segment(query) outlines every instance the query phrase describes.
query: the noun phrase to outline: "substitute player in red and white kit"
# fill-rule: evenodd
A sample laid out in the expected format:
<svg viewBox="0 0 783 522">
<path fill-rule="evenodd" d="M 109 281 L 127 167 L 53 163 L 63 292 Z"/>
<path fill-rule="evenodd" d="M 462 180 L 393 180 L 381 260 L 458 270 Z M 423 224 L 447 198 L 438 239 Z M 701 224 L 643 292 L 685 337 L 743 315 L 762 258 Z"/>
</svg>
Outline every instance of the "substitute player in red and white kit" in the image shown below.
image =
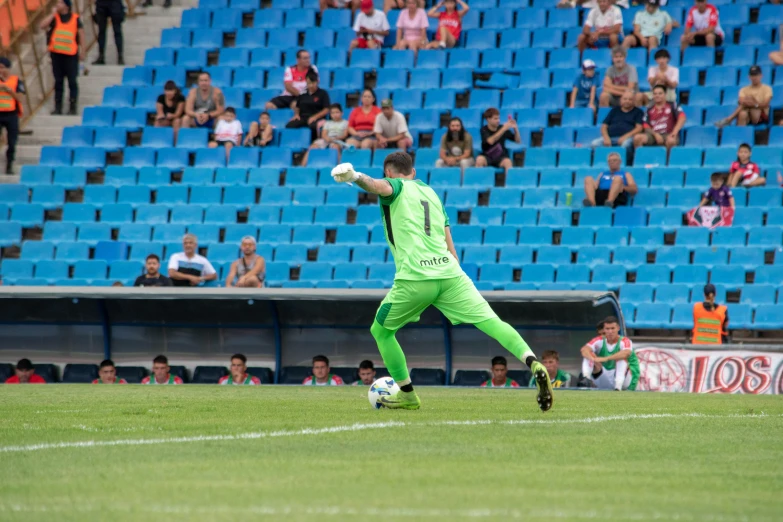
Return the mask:
<svg viewBox="0 0 783 522">
<path fill-rule="evenodd" d="M 285 69 L 283 81 L 284 83 L 284 89 L 282 93 L 268 101 L 265 106 L 266 110 L 289 108 L 296 98 L 307 91 L 306 79 L 307 73 L 312 71 L 318 74 L 318 70 L 316 66 L 311 64 L 311 55 L 307 50 L 301 49 L 296 54 L 296 64 Z"/>
<path fill-rule="evenodd" d="M 99 378 L 92 381 L 92 384 L 128 384 L 126 380 L 119 377 L 118 379 L 115 365 L 112 360 L 106 359 L 100 363 L 99 370 Z"/>
<path fill-rule="evenodd" d="M 373 362 L 369 360 L 365 360 L 360 363 L 358 371 L 359 380 L 354 382 L 353 385 L 363 385 L 370 386 L 374 382 L 376 377 L 376 373 Z"/>
<path fill-rule="evenodd" d="M 247 373 L 246 357 L 242 354 L 236 354 L 231 357 L 230 375 L 228 375 L 219 379 L 218 384 L 223 385 L 261 385 L 260 379 Z"/>
<path fill-rule="evenodd" d="M 158 355 L 153 361 L 152 376 L 146 377 L 142 380 L 141 384 L 146 385 L 176 385 L 183 384 L 183 380 L 179 377 L 170 374 L 170 369 L 167 358 L 162 355 Z"/>
<path fill-rule="evenodd" d="M 604 335 L 595 337 L 580 350 L 583 357 L 582 373 L 584 377 L 592 379 L 598 389 L 611 390 L 635 390 L 639 380 L 640 370 L 638 359 L 633 349 L 633 344 L 630 339 L 619 334 L 619 320 L 614 316 L 604 319 Z"/>
<path fill-rule="evenodd" d="M 319 386 L 338 385 L 344 385 L 344 381 L 340 376 L 330 373 L 329 361 L 327 357 L 322 355 L 313 356 L 313 375 L 304 379 L 302 385 L 315 385 Z"/>
<path fill-rule="evenodd" d="M 667 102 L 667 88 L 662 85 L 656 85 L 652 92 L 654 104 L 647 109 L 643 125 L 644 129 L 643 133 L 634 136 L 634 146 L 660 146 L 664 145 L 669 149 L 679 144 L 679 133 L 686 121 L 685 113 L 673 102 Z"/>
<path fill-rule="evenodd" d="M 721 46 L 724 39 L 724 32 L 720 25 L 719 18 L 719 11 L 715 6 L 706 2 L 706 0 L 695 0 L 695 5 L 689 10 L 685 24 L 685 31 L 681 38 L 681 49 L 684 51 L 689 45 L 713 47 Z"/>
<path fill-rule="evenodd" d="M 729 170 L 728 187 L 735 187 L 739 184 L 747 188 L 766 185 L 766 178 L 762 176 L 758 165 L 751 161 L 751 145 L 744 143 L 738 147 L 738 157 L 737 161 L 733 162 Z"/>
</svg>

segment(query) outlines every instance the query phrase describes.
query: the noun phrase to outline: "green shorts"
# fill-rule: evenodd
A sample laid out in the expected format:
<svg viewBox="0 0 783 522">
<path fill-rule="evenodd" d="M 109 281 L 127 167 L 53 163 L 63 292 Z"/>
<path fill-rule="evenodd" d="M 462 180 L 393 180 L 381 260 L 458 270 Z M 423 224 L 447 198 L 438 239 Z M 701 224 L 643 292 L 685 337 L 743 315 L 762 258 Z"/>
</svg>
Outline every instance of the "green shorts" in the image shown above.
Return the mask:
<svg viewBox="0 0 783 522">
<path fill-rule="evenodd" d="M 416 281 L 404 280 L 395 280 L 391 289 L 380 305 L 376 315 L 376 321 L 382 326 L 394 332 L 408 323 L 418 321 L 422 312 L 432 305 L 439 309 L 453 324 L 474 324 L 498 317 L 467 275 L 463 275 L 449 279 Z"/>
</svg>

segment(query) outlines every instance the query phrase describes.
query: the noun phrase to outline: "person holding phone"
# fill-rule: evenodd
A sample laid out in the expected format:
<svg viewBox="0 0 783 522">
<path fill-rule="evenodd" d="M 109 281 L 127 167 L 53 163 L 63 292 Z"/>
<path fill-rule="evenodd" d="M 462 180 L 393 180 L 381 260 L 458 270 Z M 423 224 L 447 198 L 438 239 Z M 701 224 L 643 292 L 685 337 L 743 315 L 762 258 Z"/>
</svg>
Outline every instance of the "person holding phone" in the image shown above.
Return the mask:
<svg viewBox="0 0 783 522">
<path fill-rule="evenodd" d="M 521 136 L 516 122 L 509 114 L 507 122 L 500 126 L 500 115 L 498 109 L 494 108 L 488 108 L 483 115 L 486 120 L 486 125 L 480 129 L 482 154 L 477 157 L 476 164 L 477 167 L 488 167 L 502 168 L 506 171 L 513 166 L 505 142 L 509 140 L 519 143 L 521 142 Z"/>
</svg>

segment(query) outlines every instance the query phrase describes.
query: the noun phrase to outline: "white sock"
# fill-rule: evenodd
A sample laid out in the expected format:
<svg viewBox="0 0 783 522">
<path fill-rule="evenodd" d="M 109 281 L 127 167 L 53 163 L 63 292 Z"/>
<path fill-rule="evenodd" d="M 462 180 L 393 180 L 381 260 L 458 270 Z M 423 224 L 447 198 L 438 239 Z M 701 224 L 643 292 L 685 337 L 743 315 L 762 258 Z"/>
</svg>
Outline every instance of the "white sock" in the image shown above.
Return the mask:
<svg viewBox="0 0 783 522">
<path fill-rule="evenodd" d="M 592 379 L 592 372 L 594 365 L 593 361 L 586 358 L 584 358 L 582 364 L 582 374 L 585 378 Z"/>
<path fill-rule="evenodd" d="M 622 389 L 625 379 L 628 368 L 628 364 L 626 360 L 616 360 L 615 385 L 615 389 Z"/>
</svg>

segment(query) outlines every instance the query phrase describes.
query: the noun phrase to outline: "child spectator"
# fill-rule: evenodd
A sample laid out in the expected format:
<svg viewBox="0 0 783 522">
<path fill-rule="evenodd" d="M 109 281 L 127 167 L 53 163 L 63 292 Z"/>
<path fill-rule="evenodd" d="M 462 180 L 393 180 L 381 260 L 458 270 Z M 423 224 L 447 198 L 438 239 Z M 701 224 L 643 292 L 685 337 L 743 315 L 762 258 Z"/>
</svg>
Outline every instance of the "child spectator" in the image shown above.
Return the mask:
<svg viewBox="0 0 783 522">
<path fill-rule="evenodd" d="M 266 111 L 261 113 L 259 118 L 259 122 L 252 122 L 243 144 L 245 146 L 255 146 L 264 147 L 273 141 L 275 128 L 271 123 L 270 114 Z"/>
<path fill-rule="evenodd" d="M 575 79 L 572 91 L 569 108 L 591 108 L 595 113 L 596 107 L 596 89 L 599 82 L 599 78 L 596 72 L 596 63 L 592 60 L 588 59 L 583 61 L 582 66 L 582 73 Z"/>
<path fill-rule="evenodd" d="M 443 49 L 455 47 L 458 43 L 462 27 L 462 19 L 469 10 L 469 6 L 462 0 L 441 0 L 427 13 L 430 18 L 435 18 L 439 20 L 438 26 L 434 41 L 429 43 L 426 48 L 429 49 Z M 457 3 L 462 10 L 457 11 Z M 439 11 L 440 9 L 445 7 L 445 11 Z"/>
<path fill-rule="evenodd" d="M 236 113 L 234 107 L 227 107 L 222 119 L 218 121 L 215 129 L 214 140 L 209 143 L 209 148 L 216 148 L 220 146 L 225 147 L 227 161 L 230 156 L 230 152 L 233 147 L 237 146 L 241 143 L 243 131 L 242 126 L 240 121 L 236 119 Z"/>
<path fill-rule="evenodd" d="M 711 188 L 704 193 L 699 206 L 705 206 L 714 204 L 721 207 L 735 207 L 735 201 L 730 188 L 725 185 L 725 181 L 724 174 L 717 172 L 711 175 Z"/>
<path fill-rule="evenodd" d="M 751 161 L 751 145 L 744 143 L 739 146 L 737 161 L 733 162 L 729 170 L 728 187 L 736 187 L 741 182 L 742 186 L 750 188 L 750 187 L 763 186 L 766 184 L 766 178 L 761 175 L 760 170 L 757 164 Z"/>
<path fill-rule="evenodd" d="M 301 165 L 306 167 L 310 150 L 330 148 L 337 150 L 338 154 L 337 162 L 340 163 L 341 149 L 346 146 L 345 140 L 348 138 L 348 122 L 343 119 L 343 113 L 342 106 L 338 103 L 330 105 L 330 120 L 326 121 L 321 130 L 321 138 L 315 141 L 304 155 Z"/>
</svg>

